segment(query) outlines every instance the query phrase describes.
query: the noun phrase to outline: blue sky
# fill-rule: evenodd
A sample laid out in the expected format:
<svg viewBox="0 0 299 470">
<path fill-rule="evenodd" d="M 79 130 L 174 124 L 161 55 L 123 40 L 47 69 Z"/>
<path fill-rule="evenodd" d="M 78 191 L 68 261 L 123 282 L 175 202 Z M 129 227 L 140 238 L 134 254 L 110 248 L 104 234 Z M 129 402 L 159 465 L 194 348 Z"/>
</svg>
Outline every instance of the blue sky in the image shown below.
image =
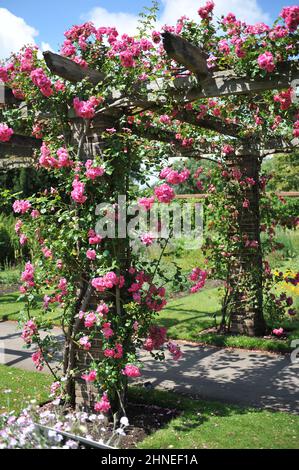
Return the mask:
<svg viewBox="0 0 299 470">
<path fill-rule="evenodd" d="M 132 31 L 136 22 L 136 16 L 143 6 L 152 4 L 150 0 L 135 0 L 131 1 L 107 0 L 53 0 L 49 1 L 33 0 L 0 0 L 0 58 L 5 56 L 9 51 L 20 47 L 21 42 L 33 40 L 44 48 L 50 45 L 52 49 L 57 50 L 58 46 L 63 40 L 63 32 L 72 25 L 89 19 L 95 21 L 98 26 L 115 25 L 119 27 L 121 32 L 125 30 Z M 277 17 L 282 7 L 292 5 L 296 3 L 288 0 L 214 0 L 219 14 L 226 13 L 232 11 L 249 22 L 263 21 L 270 22 Z M 175 17 L 178 17 L 185 13 L 189 16 L 195 15 L 198 8 L 205 3 L 205 0 L 160 0 L 161 10 L 161 21 L 172 23 Z"/>
</svg>

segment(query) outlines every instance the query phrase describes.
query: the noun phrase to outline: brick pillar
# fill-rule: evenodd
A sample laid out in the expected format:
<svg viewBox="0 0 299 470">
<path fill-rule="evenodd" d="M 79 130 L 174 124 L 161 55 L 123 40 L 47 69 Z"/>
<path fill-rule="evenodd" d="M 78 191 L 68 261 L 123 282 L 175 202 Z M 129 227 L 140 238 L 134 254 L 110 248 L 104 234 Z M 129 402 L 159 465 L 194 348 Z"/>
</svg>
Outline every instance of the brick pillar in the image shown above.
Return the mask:
<svg viewBox="0 0 299 470">
<path fill-rule="evenodd" d="M 252 178 L 256 181 L 255 185 L 249 187 L 243 196 L 248 199 L 250 203 L 249 209 L 241 207 L 238 220 L 239 234 L 242 239 L 247 236 L 250 241 L 258 241 L 258 246 L 254 249 L 243 245 L 238 255 L 232 271 L 231 285 L 233 289 L 233 296 L 230 310 L 230 332 L 237 334 L 243 334 L 251 336 L 259 336 L 264 334 L 266 327 L 263 315 L 262 254 L 260 236 L 260 210 L 259 203 L 260 197 L 258 180 L 259 181 L 260 162 L 258 156 L 253 154 L 236 156 L 231 165 L 240 169 L 244 178 L 248 177 Z"/>
</svg>

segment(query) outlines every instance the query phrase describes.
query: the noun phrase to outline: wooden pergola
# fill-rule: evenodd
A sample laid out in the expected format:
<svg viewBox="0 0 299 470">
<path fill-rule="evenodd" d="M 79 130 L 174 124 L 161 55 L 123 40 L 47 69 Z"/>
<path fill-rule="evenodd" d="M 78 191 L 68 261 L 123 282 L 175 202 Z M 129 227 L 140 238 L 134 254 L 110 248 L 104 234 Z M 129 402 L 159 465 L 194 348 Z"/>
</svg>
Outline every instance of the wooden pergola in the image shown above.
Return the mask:
<svg viewBox="0 0 299 470">
<path fill-rule="evenodd" d="M 167 32 L 163 34 L 163 44 L 168 57 L 176 61 L 183 69 L 192 74 L 176 77 L 169 86 L 168 95 L 181 108 L 175 118 L 189 124 L 195 129 L 204 129 L 234 139 L 236 151 L 229 165 L 240 168 L 244 176 L 253 178 L 258 182 L 260 169 L 261 159 L 267 155 L 278 152 L 292 152 L 298 145 L 298 139 L 288 140 L 282 137 L 271 139 L 263 135 L 256 135 L 244 138 L 244 128 L 239 124 L 228 124 L 219 118 L 209 117 L 197 119 L 196 112 L 184 109 L 185 104 L 203 98 L 223 98 L 233 95 L 252 95 L 269 90 L 277 90 L 290 87 L 292 81 L 299 78 L 298 64 L 295 60 L 282 64 L 270 78 L 253 79 L 245 76 L 237 76 L 233 70 L 217 71 L 210 71 L 207 65 L 207 54 L 199 47 L 174 34 Z M 235 308 L 232 314 L 230 332 L 254 335 L 264 334 L 265 326 L 262 311 L 262 254 L 260 240 L 260 214 L 258 185 L 254 185 L 245 194 L 250 203 L 251 210 L 240 214 L 238 221 L 241 234 L 259 242 L 259 248 L 253 252 L 245 247 L 239 254 L 239 275 L 251 275 L 253 298 L 246 304 L 238 300 L 242 294 L 235 285 Z M 160 89 L 163 84 L 160 79 L 147 84 L 147 92 L 142 92 L 137 84 L 134 96 L 123 96 L 115 91 L 98 112 L 92 121 L 83 143 L 81 155 L 82 160 L 94 157 L 102 144 L 101 134 L 108 128 L 117 127 L 120 117 L 147 110 L 162 113 L 166 103 L 161 99 L 153 99 L 154 93 Z M 0 172 L 13 168 L 33 166 L 36 161 L 36 151 L 43 142 L 28 136 L 15 135 L 9 143 L 0 144 Z M 77 83 L 85 79 L 95 86 L 100 83 L 105 86 L 105 75 L 100 71 L 84 68 L 67 58 L 51 52 L 44 52 L 44 59 L 50 71 L 55 75 L 73 83 Z M 157 126 L 146 129 L 133 128 L 134 133 L 144 139 L 172 144 L 178 154 L 198 158 L 211 157 L 214 152 L 210 144 L 198 144 L 192 149 L 183 150 L 176 141 L 174 133 Z M 72 141 L 78 144 L 82 119 L 77 118 L 71 110 L 68 118 L 72 123 Z M 5 106 L 15 106 L 20 104 L 6 86 L 2 92 L 5 97 Z M 91 400 L 90 395 L 82 387 L 77 390 L 77 402 Z M 75 324 L 71 334 L 75 334 L 80 326 Z M 73 362 L 66 366 L 68 368 L 74 366 Z M 256 266 L 259 272 L 256 276 Z M 73 361 L 76 359 L 73 351 Z M 82 360 L 78 358 L 77 365 Z"/>
</svg>

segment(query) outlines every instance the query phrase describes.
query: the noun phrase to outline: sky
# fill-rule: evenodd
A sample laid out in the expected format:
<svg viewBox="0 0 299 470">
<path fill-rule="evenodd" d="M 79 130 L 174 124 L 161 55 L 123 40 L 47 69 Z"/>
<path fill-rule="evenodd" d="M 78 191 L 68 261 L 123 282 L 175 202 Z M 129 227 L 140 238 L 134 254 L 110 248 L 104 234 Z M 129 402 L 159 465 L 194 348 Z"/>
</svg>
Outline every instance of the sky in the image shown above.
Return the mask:
<svg viewBox="0 0 299 470">
<path fill-rule="evenodd" d="M 136 26 L 138 14 L 144 6 L 151 6 L 151 0 L 132 0 L 126 1 L 112 0 L 0 0 L 0 59 L 7 57 L 12 52 L 18 51 L 25 44 L 36 44 L 43 50 L 52 50 L 57 51 L 63 40 L 63 32 L 73 25 L 89 20 L 93 21 L 98 26 L 116 26 L 120 33 L 134 33 Z M 216 6 L 215 11 L 217 15 L 226 14 L 231 11 L 236 14 L 237 18 L 244 20 L 251 24 L 262 21 L 271 24 L 279 14 L 283 6 L 289 6 L 298 3 L 287 0 L 214 0 Z M 181 16 L 185 15 L 198 20 L 197 9 L 204 4 L 207 0 L 159 0 L 160 8 L 159 18 L 160 24 L 175 24 L 175 20 Z"/>
</svg>

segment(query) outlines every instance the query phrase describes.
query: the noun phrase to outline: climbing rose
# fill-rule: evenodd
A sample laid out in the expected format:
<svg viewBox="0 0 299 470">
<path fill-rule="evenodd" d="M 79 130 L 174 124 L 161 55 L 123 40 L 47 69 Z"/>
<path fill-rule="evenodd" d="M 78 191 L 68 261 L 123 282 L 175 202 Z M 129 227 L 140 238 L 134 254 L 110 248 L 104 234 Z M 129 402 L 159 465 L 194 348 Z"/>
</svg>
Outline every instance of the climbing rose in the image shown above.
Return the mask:
<svg viewBox="0 0 299 470">
<path fill-rule="evenodd" d="M 42 371 L 43 370 L 44 360 L 43 355 L 41 350 L 39 350 L 34 353 L 33 353 L 31 357 L 32 357 L 33 363 L 34 363 L 36 368 L 38 371 Z"/>
<path fill-rule="evenodd" d="M 91 342 L 89 341 L 89 337 L 87 336 L 83 336 L 85 337 L 80 338 L 79 342 L 81 346 L 82 346 L 84 350 L 88 350 L 87 351 L 91 349 Z"/>
<path fill-rule="evenodd" d="M 94 312 L 90 312 L 85 318 L 84 325 L 86 328 L 91 328 L 95 325 L 97 320 L 96 316 Z"/>
<path fill-rule="evenodd" d="M 170 341 L 167 346 L 169 351 L 172 356 L 173 360 L 178 360 L 182 357 L 182 353 L 180 348 L 179 345 L 171 341 Z"/>
<path fill-rule="evenodd" d="M 152 207 L 155 201 L 154 196 L 148 198 L 144 197 L 139 199 L 138 202 L 139 207 L 143 208 L 146 211 L 150 210 Z"/>
<path fill-rule="evenodd" d="M 11 137 L 14 133 L 13 129 L 9 128 L 6 124 L 0 123 L 0 142 L 8 142 L 11 138 Z"/>
<path fill-rule="evenodd" d="M 278 328 L 280 329 L 273 329 L 273 334 L 277 336 L 278 337 L 282 336 L 284 332 L 283 328 Z"/>
<path fill-rule="evenodd" d="M 94 97 L 91 97 L 89 100 L 85 101 L 80 101 L 78 97 L 75 97 L 73 101 L 73 105 L 77 116 L 80 117 L 87 119 L 92 119 L 95 115 L 95 108 L 101 103 L 102 99 Z"/>
<path fill-rule="evenodd" d="M 31 204 L 29 201 L 25 200 L 18 200 L 13 203 L 13 209 L 15 213 L 19 213 L 24 214 L 29 211 L 30 207 L 31 209 Z"/>
<path fill-rule="evenodd" d="M 96 370 L 91 370 L 88 374 L 84 374 L 82 375 L 82 379 L 86 381 L 87 382 L 94 382 L 96 379 L 97 374 Z"/>
<path fill-rule="evenodd" d="M 226 155 L 229 155 L 233 153 L 234 151 L 234 147 L 230 145 L 226 144 L 228 145 L 224 145 L 222 148 L 222 152 Z"/>
<path fill-rule="evenodd" d="M 141 376 L 141 374 L 140 369 L 136 366 L 131 364 L 127 364 L 123 370 L 122 372 L 124 376 L 125 375 L 129 377 L 137 377 Z"/>
<path fill-rule="evenodd" d="M 210 19 L 210 16 L 213 10 L 215 5 L 214 3 L 215 2 L 208 0 L 204 6 L 199 8 L 198 11 L 199 16 L 204 20 L 206 19 Z"/>
<path fill-rule="evenodd" d="M 89 249 L 88 251 L 87 249 L 86 256 L 87 258 L 91 260 L 95 260 L 96 258 L 96 251 L 94 250 Z"/>
<path fill-rule="evenodd" d="M 193 293 L 197 292 L 199 289 L 203 288 L 206 282 L 207 276 L 207 271 L 202 270 L 198 267 L 193 269 L 189 277 L 189 279 L 193 282 L 195 282 L 195 285 L 191 287 L 190 291 Z"/>
<path fill-rule="evenodd" d="M 271 52 L 267 51 L 265 53 L 261 54 L 258 58 L 258 64 L 261 69 L 265 70 L 270 73 L 274 71 L 275 67 L 274 58 Z"/>
<path fill-rule="evenodd" d="M 44 96 L 48 97 L 52 96 L 53 92 L 51 85 L 52 85 L 51 81 L 46 75 L 43 69 L 42 68 L 38 68 L 38 69 L 33 70 L 30 75 L 30 77 L 34 84 L 39 88 L 41 92 Z"/>
<path fill-rule="evenodd" d="M 22 273 L 21 278 L 22 282 L 31 283 L 33 283 L 34 279 L 34 274 L 35 270 L 33 265 L 29 262 L 27 262 L 25 266 L 25 271 Z"/>
<path fill-rule="evenodd" d="M 84 194 L 85 188 L 85 184 L 75 179 L 73 182 L 72 187 L 73 185 L 73 191 L 71 192 L 71 196 L 73 200 L 79 204 L 83 204 L 87 199 L 87 198 Z"/>
<path fill-rule="evenodd" d="M 105 391 L 100 401 L 95 403 L 94 408 L 94 409 L 96 412 L 107 413 L 111 408 L 111 406 L 107 395 Z"/>
<path fill-rule="evenodd" d="M 143 245 L 148 246 L 152 245 L 154 240 L 154 236 L 150 233 L 145 233 L 141 235 L 140 239 Z"/>
<path fill-rule="evenodd" d="M 155 194 L 159 202 L 164 203 L 168 203 L 172 201 L 174 199 L 175 195 L 174 191 L 173 190 L 170 186 L 165 183 L 155 188 Z"/>
<path fill-rule="evenodd" d="M 285 21 L 285 23 L 287 27 L 291 32 L 295 32 L 299 23 L 299 6 L 295 5 L 293 6 L 283 8 L 280 14 L 280 15 Z"/>
</svg>

